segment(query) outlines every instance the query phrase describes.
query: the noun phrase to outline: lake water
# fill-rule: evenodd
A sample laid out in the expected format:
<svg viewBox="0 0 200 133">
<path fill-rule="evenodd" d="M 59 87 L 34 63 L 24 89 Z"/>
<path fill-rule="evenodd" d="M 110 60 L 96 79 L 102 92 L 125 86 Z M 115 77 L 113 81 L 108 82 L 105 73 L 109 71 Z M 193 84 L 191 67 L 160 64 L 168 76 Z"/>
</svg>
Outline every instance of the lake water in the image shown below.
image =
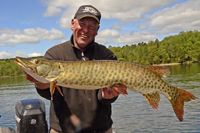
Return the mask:
<svg viewBox="0 0 200 133">
<path fill-rule="evenodd" d="M 113 105 L 113 113 L 112 117 L 114 122 L 113 127 L 115 133 L 121 133 L 150 132 L 167 132 L 165 133 L 172 132 L 187 132 L 185 133 L 191 132 L 193 133 L 200 132 L 200 99 L 195 100 L 190 102 L 186 102 L 184 106 L 184 119 L 182 123 L 177 119 L 169 101 L 161 93 L 161 98 L 160 105 L 159 109 L 156 111 L 150 106 L 142 95 L 138 93 L 132 91 L 128 91 L 128 96 L 126 97 L 120 95 L 117 101 Z M 14 117 L 15 113 L 15 106 L 16 102 L 20 100 L 27 99 L 38 98 L 44 101 L 46 108 L 47 121 L 49 118 L 49 101 L 44 99 L 37 94 L 33 84 L 25 79 L 25 77 L 14 77 L 0 78 L 0 127 L 10 127 L 15 129 L 15 121 Z M 186 90 L 194 94 L 195 96 L 200 98 L 200 68 L 200 64 L 196 63 L 197 64 L 185 65 L 167 66 L 171 72 L 170 76 L 164 79 L 169 84 Z"/>
</svg>

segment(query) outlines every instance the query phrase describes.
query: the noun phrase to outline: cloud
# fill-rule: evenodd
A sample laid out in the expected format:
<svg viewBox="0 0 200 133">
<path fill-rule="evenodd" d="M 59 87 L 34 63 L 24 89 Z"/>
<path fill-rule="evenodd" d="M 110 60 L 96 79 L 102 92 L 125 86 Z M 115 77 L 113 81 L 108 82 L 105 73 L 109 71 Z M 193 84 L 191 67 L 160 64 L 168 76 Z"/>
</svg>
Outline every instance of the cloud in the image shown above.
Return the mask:
<svg viewBox="0 0 200 133">
<path fill-rule="evenodd" d="M 111 27 L 117 30 L 121 30 L 123 25 L 127 23 L 121 21 L 119 22 L 117 22 Z"/>
<path fill-rule="evenodd" d="M 140 1 L 136 0 L 126 0 L 115 2 L 112 1 L 114 0 L 100 0 L 102 1 L 85 0 L 84 2 L 81 0 L 77 0 L 76 3 L 72 2 L 73 1 L 61 0 L 49 0 L 46 2 L 47 8 L 47 9 L 45 13 L 44 14 L 45 17 L 55 16 L 61 13 L 62 13 L 62 15 L 58 23 L 59 23 L 62 28 L 65 28 L 70 29 L 70 23 L 73 16 L 77 10 L 80 5 L 84 5 L 86 2 L 88 5 L 92 5 L 99 9 L 102 15 L 102 18 L 107 19 L 117 19 L 121 21 L 126 23 L 131 22 L 129 21 L 134 22 L 142 19 L 144 14 L 145 14 L 154 10 L 158 8 L 164 7 L 166 5 L 177 1 L 179 0 L 169 0 L 165 1 L 161 0 L 154 0 L 150 2 L 147 0 Z M 63 8 L 67 9 L 62 12 L 61 8 Z"/>
<path fill-rule="evenodd" d="M 141 32 L 137 32 L 125 33 L 120 34 L 117 30 L 113 30 L 107 29 L 105 30 L 104 30 L 100 32 L 99 33 L 96 39 L 96 41 L 100 43 L 101 44 L 110 44 L 108 43 L 113 44 L 113 43 L 118 44 L 122 44 L 127 45 L 136 44 L 142 41 L 143 42 L 148 42 L 152 40 L 154 40 L 158 37 L 156 35 L 152 34 L 149 32 L 144 32 L 146 31 Z"/>
<path fill-rule="evenodd" d="M 35 52 L 33 53 L 28 55 L 28 57 L 32 57 L 43 56 L 41 53 L 37 53 Z"/>
<path fill-rule="evenodd" d="M 39 38 L 32 36 L 30 36 L 22 34 L 1 34 L 0 36 L 0 40 L 8 43 L 18 43 L 16 44 L 25 43 L 38 43 L 40 41 Z"/>
<path fill-rule="evenodd" d="M 15 48 L 16 46 L 17 45 L 11 44 L 10 43 L 10 47 Z"/>
<path fill-rule="evenodd" d="M 24 34 L 30 36 L 36 37 L 42 40 L 57 40 L 62 39 L 64 38 L 64 34 L 63 32 L 53 28 L 49 31 L 49 30 L 44 29 L 40 28 L 36 28 L 36 29 L 31 28 L 29 29 L 24 29 Z"/>
<path fill-rule="evenodd" d="M 72 18 L 79 6 L 86 3 L 94 6 L 101 11 L 102 17 L 104 19 L 116 20 L 111 27 L 116 30 L 110 30 L 106 29 L 100 32 L 99 33 L 96 39 L 96 41 L 102 44 L 114 43 L 121 44 L 128 44 L 142 42 L 146 42 L 157 39 L 159 35 L 167 35 L 171 33 L 179 33 L 180 31 L 195 30 L 200 29 L 200 22 L 199 18 L 200 10 L 200 0 L 192 0 L 184 2 L 177 0 L 170 0 L 166 1 L 160 0 L 153 0 L 150 2 L 147 0 L 140 1 L 136 0 L 126 0 L 115 2 L 112 0 L 105 0 L 99 1 L 85 0 L 83 3 L 82 0 L 77 0 L 76 3 L 70 1 L 62 0 L 54 1 L 56 0 L 48 0 L 46 4 L 47 5 L 46 16 L 53 16 L 61 14 L 61 18 L 57 22 L 61 28 L 71 29 L 70 24 Z M 136 25 L 136 23 L 140 23 L 137 28 L 129 29 L 129 33 L 120 33 L 123 29 L 124 26 L 129 23 L 133 23 L 131 24 Z M 112 34 L 113 32 L 117 33 L 117 37 Z M 138 31 L 136 32 L 132 30 Z"/>
<path fill-rule="evenodd" d="M 100 43 L 101 44 L 107 44 L 112 42 L 111 38 L 112 39 L 114 39 L 120 36 L 119 32 L 116 30 L 114 30 L 106 29 L 98 33 L 98 36 L 96 37 L 96 41 Z"/>
<path fill-rule="evenodd" d="M 69 40 L 63 40 L 59 43 L 64 43 L 65 42 Z"/>
<path fill-rule="evenodd" d="M 129 34 L 130 33 L 125 33 L 121 34 L 119 38 L 113 40 L 113 43 L 120 44 L 125 44 L 123 45 L 127 44 L 126 45 L 136 44 L 142 41 L 143 42 L 148 42 L 156 39 L 157 37 L 156 35 L 152 34 L 151 34 L 148 32 L 132 32 Z"/>
<path fill-rule="evenodd" d="M 47 9 L 43 15 L 45 17 L 50 17 L 58 15 L 62 10 L 60 9 L 63 7 L 67 7 L 70 2 L 71 4 L 75 2 L 71 2 L 66 0 L 46 0 L 45 4 L 47 5 Z"/>
<path fill-rule="evenodd" d="M 18 50 L 16 51 L 15 52 L 13 56 L 16 57 L 16 56 L 21 57 L 27 57 L 27 54 L 24 53 Z"/>
<path fill-rule="evenodd" d="M 70 29 L 70 24 L 72 18 L 79 6 L 85 3 L 91 4 L 98 8 L 101 12 L 102 18 L 107 19 L 114 19 L 119 20 L 118 22 L 113 24 L 113 28 L 117 30 L 121 30 L 123 26 L 129 22 L 135 23 L 139 21 L 143 23 L 138 26 L 139 30 L 148 31 L 152 31 L 157 34 L 165 34 L 174 33 L 187 30 L 198 30 L 200 26 L 199 14 L 200 14 L 200 0 L 193 0 L 181 3 L 178 4 L 179 0 L 170 0 L 166 1 L 160 0 L 154 0 L 150 2 L 147 0 L 140 1 L 136 0 L 125 0 L 113 3 L 113 0 L 103 0 L 98 2 L 89 0 L 85 0 L 84 3 L 80 0 L 75 3 L 70 2 L 72 1 L 59 0 L 58 2 L 54 0 L 49 0 L 47 3 L 47 9 L 45 13 L 49 16 L 57 14 L 58 16 L 58 12 L 62 14 L 60 19 L 57 23 L 59 24 L 61 28 L 65 28 Z M 176 5 L 167 7 L 167 5 L 171 4 L 176 2 Z"/>
<path fill-rule="evenodd" d="M 37 53 L 35 52 L 31 54 L 26 54 L 18 50 L 13 53 L 15 54 L 8 53 L 10 52 L 4 51 L 0 52 L 0 59 L 7 59 L 14 58 L 18 56 L 19 57 L 26 57 L 24 58 L 29 57 L 44 56 L 40 53 Z"/>
<path fill-rule="evenodd" d="M 102 12 L 103 15 L 105 19 L 115 18 L 124 22 L 134 22 L 142 19 L 144 14 L 148 13 L 154 10 L 162 7 L 166 5 L 178 1 L 176 0 L 170 0 L 166 1 L 158 0 L 154 0 L 150 2 L 147 0 L 140 1 L 136 0 L 125 0 L 118 2 L 114 2 L 113 4 L 113 0 L 109 0 L 105 2 L 107 3 L 106 5 L 108 6 L 105 6 L 105 3 L 101 3 L 100 7 L 99 8 Z"/>
<path fill-rule="evenodd" d="M 8 45 L 2 42 L 0 42 L 0 47 L 7 46 L 8 46 Z"/>
<path fill-rule="evenodd" d="M 9 29 L 7 28 L 2 28 L 4 29 L 0 29 L 0 33 L 14 34 L 17 34 L 21 32 L 20 30 Z"/>
<path fill-rule="evenodd" d="M 200 22 L 199 18 L 200 10 L 200 1 L 196 0 L 197 1 L 193 0 L 194 1 L 189 1 L 184 3 L 178 4 L 172 7 L 169 7 L 155 13 L 149 16 L 146 17 L 150 19 L 150 21 L 145 23 L 144 23 L 139 26 L 142 29 L 149 27 L 157 29 L 155 30 L 156 34 L 167 34 L 172 33 L 189 30 L 196 30 L 200 29 Z"/>
<path fill-rule="evenodd" d="M 4 52 L 0 52 L 0 59 L 5 59 L 14 58 L 14 55 L 11 54 L 6 51 L 2 51 Z"/>
<path fill-rule="evenodd" d="M 61 11 L 61 9 L 53 6 L 49 6 L 47 9 L 47 10 L 43 15 L 44 17 L 48 17 L 57 16 Z"/>
<path fill-rule="evenodd" d="M 9 29 L 0 29 L 0 32 L 3 34 L 0 34 L 0 41 L 4 43 L 12 43 L 17 44 L 26 43 L 30 44 L 33 43 L 38 43 L 42 40 L 57 40 L 62 39 L 64 38 L 64 34 L 63 32 L 53 28 L 50 30 L 44 29 L 37 27 L 39 28 L 33 29 L 34 28 L 24 29 L 24 31 L 15 30 Z"/>
</svg>

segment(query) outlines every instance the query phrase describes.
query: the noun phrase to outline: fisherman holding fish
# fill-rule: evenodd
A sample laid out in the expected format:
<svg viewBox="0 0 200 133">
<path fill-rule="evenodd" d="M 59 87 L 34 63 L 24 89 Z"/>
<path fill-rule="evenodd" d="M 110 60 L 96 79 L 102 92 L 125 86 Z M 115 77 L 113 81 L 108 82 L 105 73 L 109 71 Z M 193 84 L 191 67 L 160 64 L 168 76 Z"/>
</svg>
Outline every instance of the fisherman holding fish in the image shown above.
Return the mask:
<svg viewBox="0 0 200 133">
<path fill-rule="evenodd" d="M 127 95 L 127 88 L 132 91 L 141 93 L 152 107 L 153 109 L 158 110 L 160 101 L 160 94 L 162 94 L 169 100 L 176 115 L 179 121 L 183 121 L 184 107 L 184 102 L 188 102 L 197 99 L 192 93 L 177 87 L 172 86 L 165 82 L 162 78 L 169 76 L 170 72 L 168 68 L 157 66 L 146 66 L 125 62 L 119 62 L 113 53 L 104 46 L 93 41 L 98 32 L 101 15 L 97 9 L 89 5 L 84 5 L 79 8 L 71 22 L 71 29 L 74 30 L 70 40 L 61 44 L 55 46 L 51 48 L 45 53 L 44 60 L 32 59 L 28 59 L 17 57 L 14 61 L 19 67 L 27 73 L 27 79 L 35 83 L 37 91 L 42 97 L 51 100 L 50 113 L 50 126 L 51 128 L 50 133 L 64 132 L 65 133 L 77 132 L 86 133 L 112 133 L 111 105 L 117 98 L 119 94 Z"/>
<path fill-rule="evenodd" d="M 51 101 L 50 110 L 50 133 L 69 133 L 73 132 L 90 133 L 112 133 L 112 126 L 113 122 L 111 118 L 111 105 L 118 97 L 119 93 L 112 88 L 104 88 L 96 90 L 81 90 L 63 87 L 58 87 L 61 89 L 61 94 L 56 88 L 52 100 L 51 99 L 50 88 L 50 84 L 48 83 L 44 84 L 30 76 L 31 75 L 26 74 L 28 80 L 35 83 L 36 89 L 39 94 L 43 97 Z M 71 22 L 71 28 L 73 33 L 69 41 L 62 43 L 51 48 L 44 54 L 44 59 L 49 60 L 71 61 L 75 61 L 100 60 L 117 60 L 116 56 L 108 49 L 106 47 L 95 42 L 95 37 L 98 33 L 101 16 L 101 13 L 94 7 L 90 5 L 84 5 L 80 6 Z"/>
</svg>

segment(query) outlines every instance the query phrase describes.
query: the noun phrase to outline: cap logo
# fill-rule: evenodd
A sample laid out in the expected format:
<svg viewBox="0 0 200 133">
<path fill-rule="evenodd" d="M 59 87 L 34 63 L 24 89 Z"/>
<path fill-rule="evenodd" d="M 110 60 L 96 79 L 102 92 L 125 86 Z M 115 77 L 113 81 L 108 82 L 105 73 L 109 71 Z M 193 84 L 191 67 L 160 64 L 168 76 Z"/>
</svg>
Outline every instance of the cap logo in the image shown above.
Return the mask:
<svg viewBox="0 0 200 133">
<path fill-rule="evenodd" d="M 85 7 L 85 9 L 83 9 L 83 12 L 89 12 L 93 14 L 97 15 L 97 12 L 94 8 L 90 7 Z"/>
</svg>

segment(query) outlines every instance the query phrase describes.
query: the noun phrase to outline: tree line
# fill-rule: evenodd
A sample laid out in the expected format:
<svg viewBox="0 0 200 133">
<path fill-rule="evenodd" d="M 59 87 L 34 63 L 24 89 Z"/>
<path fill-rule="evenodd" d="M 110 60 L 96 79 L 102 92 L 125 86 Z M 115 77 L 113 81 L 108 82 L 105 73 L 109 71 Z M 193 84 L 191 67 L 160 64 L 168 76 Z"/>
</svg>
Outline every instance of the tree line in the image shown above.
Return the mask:
<svg viewBox="0 0 200 133">
<path fill-rule="evenodd" d="M 200 32 L 196 30 L 193 31 L 188 31 L 186 32 L 182 31 L 177 35 L 170 36 L 166 37 L 161 41 L 160 42 L 157 38 L 155 41 L 150 41 L 147 43 L 143 43 L 143 42 L 136 44 L 128 45 L 121 47 L 115 47 L 109 46 L 110 50 L 115 53 L 118 58 L 118 60 L 140 64 L 146 65 L 151 64 L 156 64 L 173 63 L 194 62 L 199 62 L 200 60 Z"/>
<path fill-rule="evenodd" d="M 200 62 L 200 32 L 196 30 L 192 31 L 188 31 L 186 32 L 182 31 L 177 35 L 170 36 L 166 37 L 161 41 L 160 42 L 157 38 L 155 41 L 150 41 L 147 43 L 142 42 L 137 44 L 127 45 L 126 45 L 122 47 L 115 47 L 111 46 L 107 47 L 118 57 L 118 60 L 123 61 L 130 62 L 138 64 L 146 65 L 153 64 L 174 63 L 193 62 Z M 25 73 L 14 63 L 13 59 L 2 59 L 4 60 L 0 60 L 0 77 L 5 76 L 13 76 L 22 75 Z M 41 59 L 44 57 L 38 57 L 37 58 Z"/>
<path fill-rule="evenodd" d="M 13 59 L 7 59 L 3 60 L 0 60 L 0 77 L 5 76 L 11 76 L 22 75 L 23 73 L 24 72 L 20 69 L 18 67 L 14 62 Z"/>
<path fill-rule="evenodd" d="M 14 59 L 1 59 L 0 62 L 0 77 L 9 76 L 15 76 L 24 75 L 24 72 L 14 63 Z M 37 58 L 41 59 L 44 57 L 40 56 L 38 57 L 34 57 Z"/>
</svg>

